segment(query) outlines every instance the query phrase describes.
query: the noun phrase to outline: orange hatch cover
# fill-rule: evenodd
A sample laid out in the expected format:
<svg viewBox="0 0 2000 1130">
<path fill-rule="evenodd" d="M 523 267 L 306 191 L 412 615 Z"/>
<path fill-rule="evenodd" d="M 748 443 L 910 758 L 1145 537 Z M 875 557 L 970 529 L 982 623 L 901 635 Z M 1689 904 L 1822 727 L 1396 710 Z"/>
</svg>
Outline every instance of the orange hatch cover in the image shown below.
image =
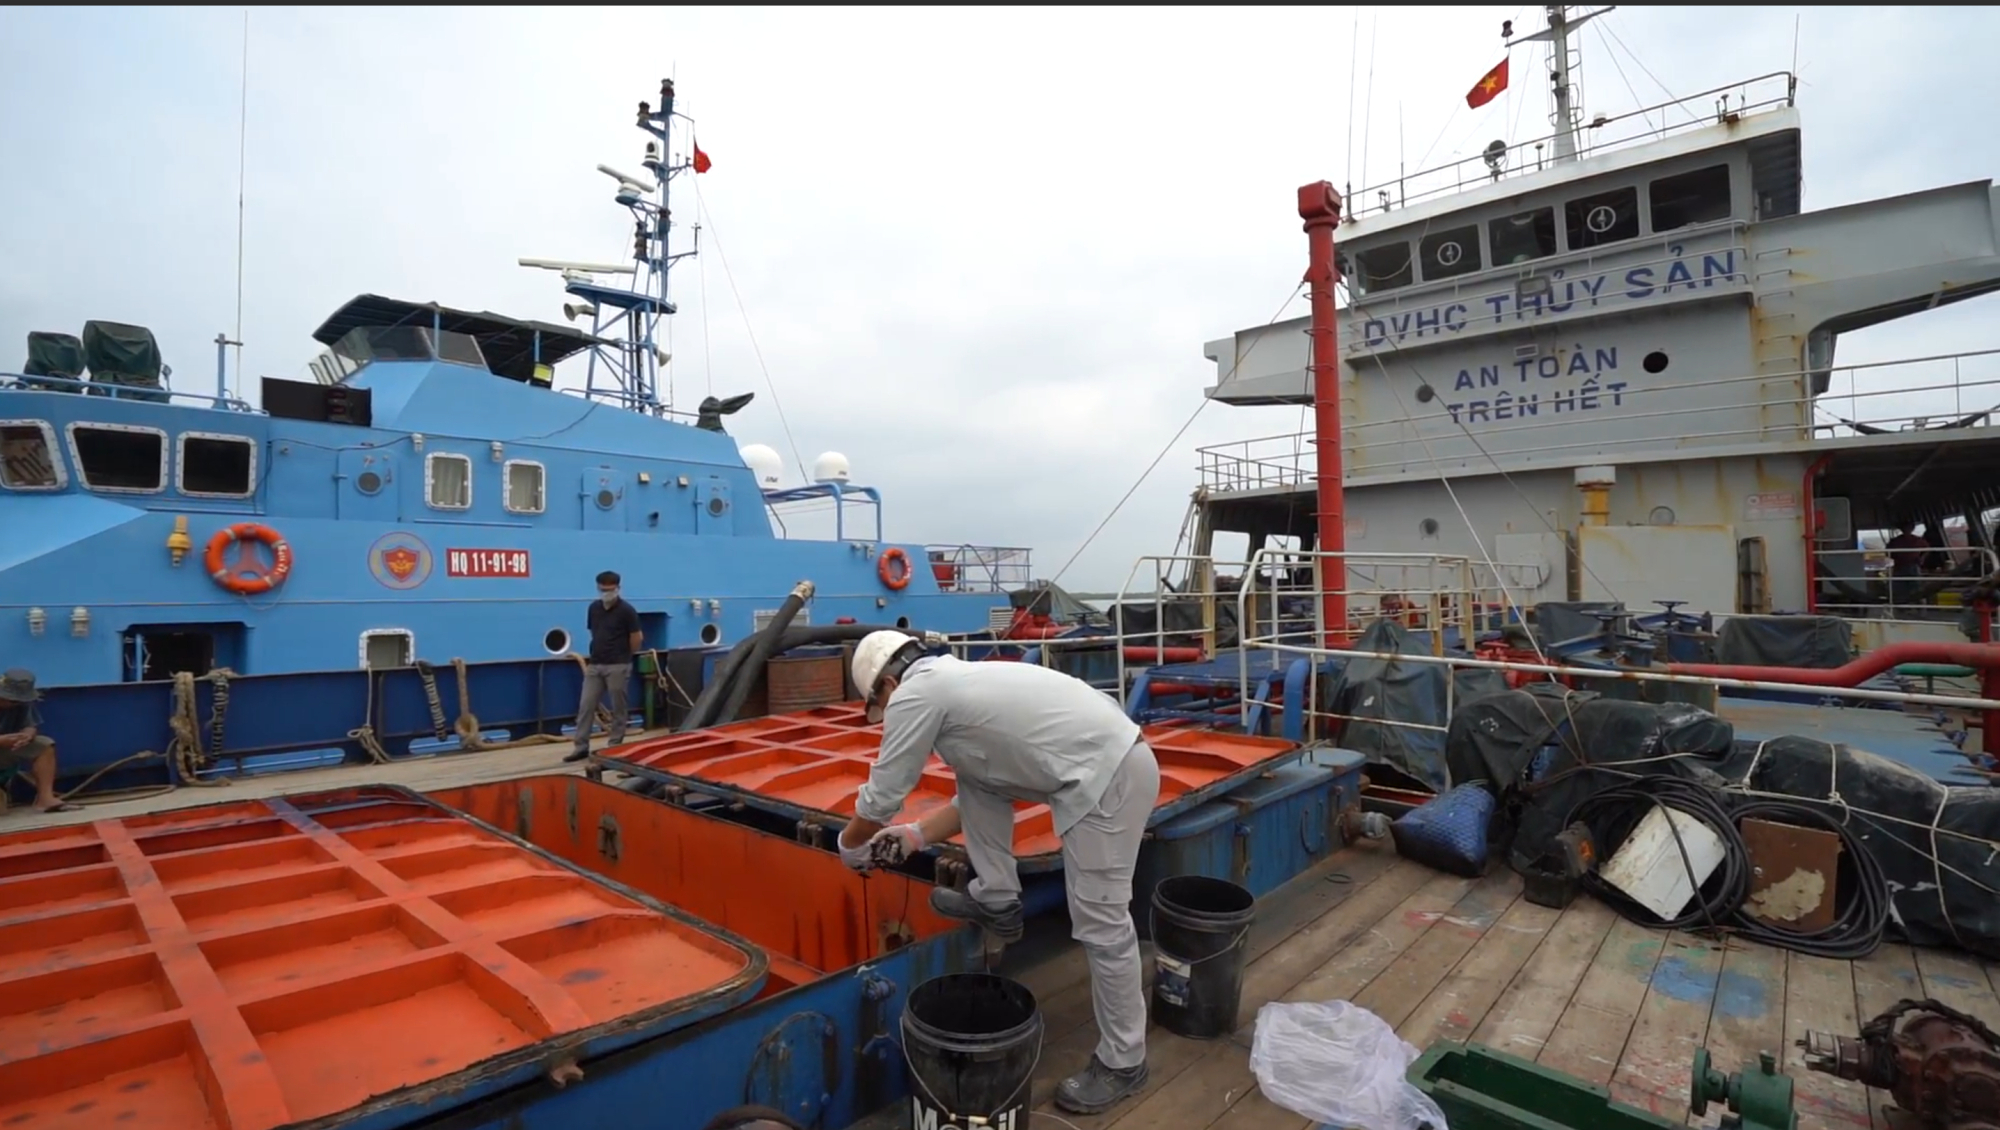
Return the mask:
<svg viewBox="0 0 2000 1130">
<path fill-rule="evenodd" d="M 371 790 L 231 804 L 0 836 L 0 1127 L 265 1130 L 333 1116 L 426 1107 L 448 1090 L 459 1101 L 558 1067 L 566 1060 L 697 1020 L 754 995 L 768 970 L 762 952 L 646 897 L 606 883 L 461 815 L 400 789 Z"/>
<path fill-rule="evenodd" d="M 856 793 L 865 781 L 879 748 L 881 728 L 866 722 L 860 702 L 744 721 L 627 744 L 605 752 L 608 762 L 637 772 L 768 798 L 792 808 L 844 817 L 853 815 Z M 1298 750 L 1290 740 L 1223 733 L 1172 725 L 1144 726 L 1144 737 L 1156 753 L 1161 768 L 1160 808 L 1172 805 L 1191 794 L 1255 771 L 1260 765 Z M 1047 806 L 1016 803 L 1015 852 L 1022 859 L 1058 852 L 1061 847 Z M 913 820 L 949 801 L 955 793 L 954 773 L 934 754 L 897 820 Z"/>
</svg>

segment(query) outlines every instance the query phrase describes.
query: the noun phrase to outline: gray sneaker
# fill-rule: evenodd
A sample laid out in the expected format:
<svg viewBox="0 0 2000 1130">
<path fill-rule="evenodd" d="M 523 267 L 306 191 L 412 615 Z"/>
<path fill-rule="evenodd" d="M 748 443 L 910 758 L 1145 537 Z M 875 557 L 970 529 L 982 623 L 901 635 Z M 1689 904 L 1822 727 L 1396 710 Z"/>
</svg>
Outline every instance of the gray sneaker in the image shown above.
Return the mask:
<svg viewBox="0 0 2000 1130">
<path fill-rule="evenodd" d="M 1145 1062 L 1128 1069 L 1111 1069 L 1093 1054 L 1090 1063 L 1082 1072 L 1064 1079 L 1055 1090 L 1054 1104 L 1061 1109 L 1074 1114 L 1091 1115 L 1102 1113 L 1138 1092 L 1146 1084 L 1149 1072 Z"/>
<path fill-rule="evenodd" d="M 965 892 L 939 887 L 933 889 L 929 902 L 933 910 L 945 917 L 978 924 L 999 941 L 1010 943 L 1019 940 L 1024 932 L 1024 920 L 1019 900 L 1014 900 L 997 907 L 981 904 Z"/>
</svg>

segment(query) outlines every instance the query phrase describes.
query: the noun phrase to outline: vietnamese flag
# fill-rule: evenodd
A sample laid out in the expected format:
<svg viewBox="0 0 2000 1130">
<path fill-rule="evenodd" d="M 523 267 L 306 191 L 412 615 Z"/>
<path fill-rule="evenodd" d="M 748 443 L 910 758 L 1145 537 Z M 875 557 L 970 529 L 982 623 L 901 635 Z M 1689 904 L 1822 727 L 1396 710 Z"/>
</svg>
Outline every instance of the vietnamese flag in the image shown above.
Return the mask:
<svg viewBox="0 0 2000 1130">
<path fill-rule="evenodd" d="M 693 145 L 692 167 L 694 172 L 698 174 L 707 172 L 712 166 L 712 162 L 709 156 L 697 144 Z"/>
<path fill-rule="evenodd" d="M 1476 109 L 1488 103 L 1507 88 L 1509 75 L 1508 59 L 1504 58 L 1485 74 L 1466 95 L 1466 101 L 1469 108 Z"/>
</svg>

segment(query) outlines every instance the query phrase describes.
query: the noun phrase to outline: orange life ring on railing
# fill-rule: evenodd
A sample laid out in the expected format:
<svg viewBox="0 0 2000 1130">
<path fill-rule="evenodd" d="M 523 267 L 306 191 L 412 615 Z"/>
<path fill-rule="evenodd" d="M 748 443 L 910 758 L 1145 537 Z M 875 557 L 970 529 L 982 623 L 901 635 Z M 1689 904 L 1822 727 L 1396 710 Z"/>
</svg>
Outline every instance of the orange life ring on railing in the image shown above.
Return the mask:
<svg viewBox="0 0 2000 1130">
<path fill-rule="evenodd" d="M 908 553 L 900 547 L 890 547 L 882 552 L 878 560 L 878 575 L 884 586 L 893 591 L 899 591 L 907 587 L 912 577 L 912 567 Z"/>
<path fill-rule="evenodd" d="M 274 530 L 261 524 L 245 522 L 226 527 L 215 534 L 206 545 L 204 564 L 211 576 L 220 587 L 239 594 L 250 595 L 271 591 L 284 582 L 293 566 L 293 554 L 288 542 Z M 261 542 L 270 549 L 272 564 L 267 568 L 259 562 L 247 561 L 240 551 L 234 565 L 225 564 L 224 558 L 229 546 L 248 541 Z"/>
</svg>

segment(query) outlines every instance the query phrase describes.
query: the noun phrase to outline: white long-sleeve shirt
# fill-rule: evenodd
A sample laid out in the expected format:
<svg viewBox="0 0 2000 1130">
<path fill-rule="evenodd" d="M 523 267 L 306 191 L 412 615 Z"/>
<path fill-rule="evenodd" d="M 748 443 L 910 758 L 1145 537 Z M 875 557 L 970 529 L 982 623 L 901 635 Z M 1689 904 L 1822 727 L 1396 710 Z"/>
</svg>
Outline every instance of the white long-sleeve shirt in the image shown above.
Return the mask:
<svg viewBox="0 0 2000 1130">
<path fill-rule="evenodd" d="M 877 762 L 856 797 L 856 815 L 880 825 L 893 820 L 914 788 L 933 749 L 961 780 L 971 781 L 1013 800 L 1049 804 L 1058 836 L 1066 833 L 1099 802 L 1124 756 L 1140 738 L 1142 732 L 1109 697 L 1075 677 L 1038 665 L 1004 661 L 968 662 L 945 656 L 919 658 L 908 667 L 884 711 L 883 736 Z"/>
</svg>

